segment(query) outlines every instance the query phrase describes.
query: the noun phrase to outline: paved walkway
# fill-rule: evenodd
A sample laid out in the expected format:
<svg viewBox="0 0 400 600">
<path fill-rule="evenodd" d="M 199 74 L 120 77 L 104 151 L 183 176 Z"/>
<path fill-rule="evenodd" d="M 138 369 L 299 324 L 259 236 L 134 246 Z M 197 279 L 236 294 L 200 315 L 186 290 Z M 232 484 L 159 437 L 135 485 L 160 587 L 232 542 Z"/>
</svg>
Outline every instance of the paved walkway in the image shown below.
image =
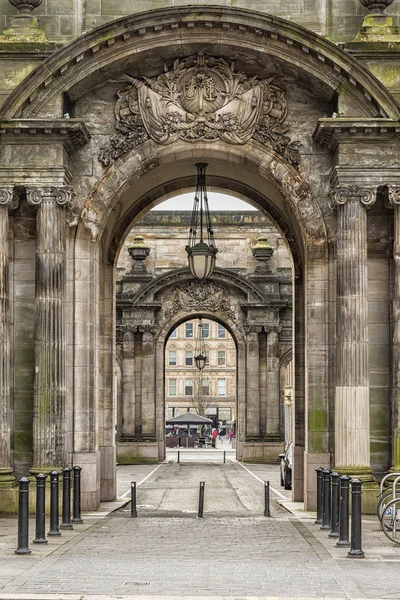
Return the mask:
<svg viewBox="0 0 400 600">
<path fill-rule="evenodd" d="M 242 465 L 228 458 L 225 465 L 217 452 L 207 460 L 201 450 L 196 453 L 187 451 L 180 465 L 170 453 L 166 462 L 155 467 L 150 465 L 118 467 L 118 491 L 120 502 L 103 504 L 100 512 L 84 515 L 84 524 L 63 532 L 61 537 L 50 539 L 47 545 L 31 545 L 32 555 L 16 557 L 16 519 L 0 519 L 0 600 L 90 600 L 110 598 L 153 600 L 177 598 L 210 600 L 254 598 L 373 598 L 400 599 L 400 546 L 393 545 L 379 530 L 377 519 L 371 517 L 363 520 L 364 537 L 363 545 L 367 558 L 363 560 L 347 559 L 345 550 L 336 548 L 333 541 L 314 523 L 315 515 L 302 512 L 302 506 L 290 502 L 290 493 L 280 488 L 278 467 L 263 465 Z M 131 519 L 129 506 L 124 505 L 129 497 L 131 480 L 138 481 L 138 519 Z M 266 478 L 271 482 L 271 519 L 263 516 L 263 483 Z M 204 519 L 197 518 L 198 487 L 200 481 L 205 481 Z M 33 535 L 34 520 L 30 528 Z"/>
</svg>

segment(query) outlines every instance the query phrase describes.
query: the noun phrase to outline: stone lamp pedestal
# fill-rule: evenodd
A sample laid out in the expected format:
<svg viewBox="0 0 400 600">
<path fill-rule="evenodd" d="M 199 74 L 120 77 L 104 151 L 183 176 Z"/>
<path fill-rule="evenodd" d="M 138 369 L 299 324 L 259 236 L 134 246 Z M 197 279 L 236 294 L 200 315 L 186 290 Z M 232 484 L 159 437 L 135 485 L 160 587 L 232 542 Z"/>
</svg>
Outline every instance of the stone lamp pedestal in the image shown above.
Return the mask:
<svg viewBox="0 0 400 600">
<path fill-rule="evenodd" d="M 0 50 L 20 51 L 25 50 L 30 51 L 52 49 L 56 46 L 48 41 L 44 32 L 40 27 L 38 18 L 31 15 L 32 11 L 42 3 L 42 0 L 9 0 L 10 3 L 17 8 L 18 14 L 10 17 L 10 26 L 5 29 L 0 37 Z"/>
<path fill-rule="evenodd" d="M 256 268 L 256 272 L 270 273 L 271 271 L 268 265 L 268 262 L 274 253 L 274 249 L 269 245 L 267 237 L 263 236 L 258 237 L 256 245 L 252 247 L 252 253 L 254 258 L 262 264 Z"/>
</svg>

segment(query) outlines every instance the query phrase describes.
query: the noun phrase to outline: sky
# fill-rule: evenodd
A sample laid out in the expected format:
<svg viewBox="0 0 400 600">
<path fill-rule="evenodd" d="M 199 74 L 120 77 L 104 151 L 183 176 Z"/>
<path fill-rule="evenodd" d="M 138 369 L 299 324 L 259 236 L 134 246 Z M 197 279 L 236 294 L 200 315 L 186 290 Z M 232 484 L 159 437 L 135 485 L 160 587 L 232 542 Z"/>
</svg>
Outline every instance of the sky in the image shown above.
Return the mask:
<svg viewBox="0 0 400 600">
<path fill-rule="evenodd" d="M 239 211 L 243 211 L 256 210 L 253 206 L 235 197 L 217 192 L 208 192 L 209 207 L 210 211 L 218 210 Z M 151 210 L 157 211 L 158 210 L 192 210 L 193 206 L 194 192 L 190 193 L 185 193 L 167 200 L 161 203 Z"/>
</svg>

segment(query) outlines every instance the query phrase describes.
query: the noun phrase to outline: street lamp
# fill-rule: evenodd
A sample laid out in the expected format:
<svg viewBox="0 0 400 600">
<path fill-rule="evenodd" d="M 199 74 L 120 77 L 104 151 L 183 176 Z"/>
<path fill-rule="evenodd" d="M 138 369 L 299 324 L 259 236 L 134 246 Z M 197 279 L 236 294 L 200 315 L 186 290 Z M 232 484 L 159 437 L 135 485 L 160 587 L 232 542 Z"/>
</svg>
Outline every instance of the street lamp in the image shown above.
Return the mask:
<svg viewBox="0 0 400 600">
<path fill-rule="evenodd" d="M 203 335 L 203 328 L 202 319 L 200 319 L 198 326 L 198 333 L 196 339 L 195 354 L 194 358 L 196 366 L 199 371 L 203 370 L 206 364 L 206 360 L 207 360 L 205 347 Z"/>
<path fill-rule="evenodd" d="M 188 244 L 186 248 L 188 256 L 188 262 L 190 270 L 194 278 L 201 280 L 209 278 L 212 274 L 215 266 L 216 255 L 218 250 L 216 248 L 209 210 L 207 193 L 206 188 L 206 177 L 205 172 L 208 165 L 205 163 L 197 163 L 197 178 L 196 189 L 191 219 Z"/>
</svg>

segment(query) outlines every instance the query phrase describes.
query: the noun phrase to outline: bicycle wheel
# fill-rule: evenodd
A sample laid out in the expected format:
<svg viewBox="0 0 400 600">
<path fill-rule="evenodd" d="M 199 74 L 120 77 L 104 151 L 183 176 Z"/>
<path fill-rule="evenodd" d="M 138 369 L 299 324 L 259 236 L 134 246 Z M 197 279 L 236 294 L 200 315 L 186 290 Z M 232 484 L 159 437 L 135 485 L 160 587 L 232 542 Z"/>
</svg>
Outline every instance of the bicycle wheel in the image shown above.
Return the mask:
<svg viewBox="0 0 400 600">
<path fill-rule="evenodd" d="M 396 499 L 389 502 L 386 506 L 381 519 L 381 526 L 383 531 L 388 538 L 395 543 L 400 544 L 400 498 L 396 498 Z"/>
<path fill-rule="evenodd" d="M 384 510 L 387 505 L 393 498 L 393 492 L 391 488 L 387 488 L 387 489 L 383 491 L 381 496 L 379 498 L 377 506 L 377 515 L 380 520 L 381 520 Z M 396 498 L 399 494 L 400 497 L 400 492 L 396 491 Z"/>
</svg>

